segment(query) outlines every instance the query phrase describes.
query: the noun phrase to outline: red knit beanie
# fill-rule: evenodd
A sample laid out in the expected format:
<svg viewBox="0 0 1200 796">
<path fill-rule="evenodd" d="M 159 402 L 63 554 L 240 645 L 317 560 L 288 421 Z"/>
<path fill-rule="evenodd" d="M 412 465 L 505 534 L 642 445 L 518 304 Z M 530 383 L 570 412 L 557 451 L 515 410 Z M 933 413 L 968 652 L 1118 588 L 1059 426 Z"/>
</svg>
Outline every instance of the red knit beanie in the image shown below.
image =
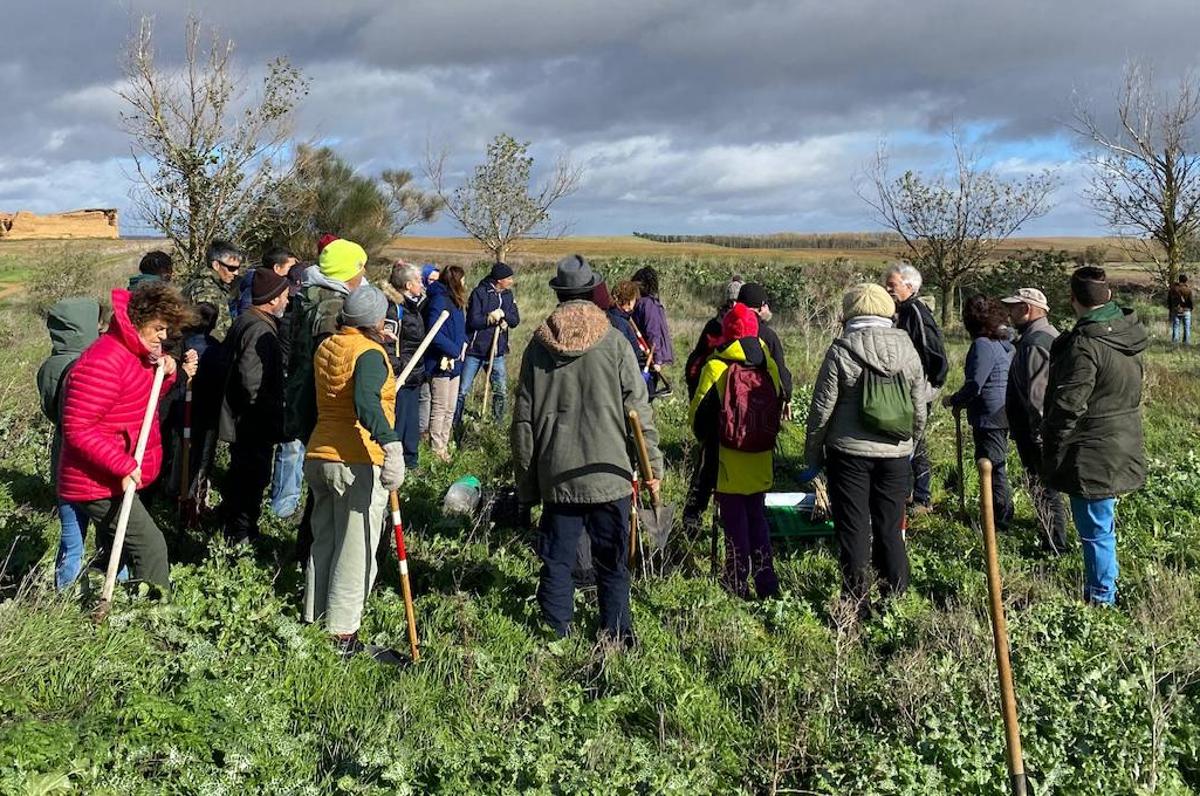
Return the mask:
<svg viewBox="0 0 1200 796">
<path fill-rule="evenodd" d="M 318 256 L 328 244 L 335 240 L 339 240 L 339 237 L 330 233 L 326 233 L 319 238 L 317 245 Z"/>
<path fill-rule="evenodd" d="M 723 339 L 726 344 L 747 337 L 757 337 L 759 328 L 759 319 L 757 314 L 744 304 L 737 302 L 727 311 L 722 320 Z"/>
</svg>

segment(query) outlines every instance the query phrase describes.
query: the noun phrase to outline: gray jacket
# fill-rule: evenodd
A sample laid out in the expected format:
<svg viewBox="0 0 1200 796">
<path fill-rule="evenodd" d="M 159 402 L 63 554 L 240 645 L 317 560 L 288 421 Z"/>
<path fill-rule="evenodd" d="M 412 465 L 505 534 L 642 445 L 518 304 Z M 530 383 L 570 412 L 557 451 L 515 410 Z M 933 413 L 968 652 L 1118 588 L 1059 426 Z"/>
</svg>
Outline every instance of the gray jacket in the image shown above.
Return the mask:
<svg viewBox="0 0 1200 796">
<path fill-rule="evenodd" d="M 1040 441 L 1041 426 L 1044 414 L 1045 398 L 1049 377 L 1050 347 L 1060 332 L 1044 317 L 1031 322 L 1019 330 L 1020 336 L 1017 340 L 1007 382 L 1006 407 L 1008 420 L 1013 436 L 1033 442 Z"/>
<path fill-rule="evenodd" d="M 831 449 L 848 455 L 869 458 L 897 458 L 911 456 L 914 445 L 913 440 L 923 436 L 926 419 L 926 381 L 921 361 L 907 333 L 901 329 L 876 327 L 847 332 L 828 349 L 817 376 L 807 422 L 806 463 L 810 468 L 824 465 L 825 451 Z M 861 381 L 864 368 L 857 357 L 889 375 L 902 374 L 909 387 L 914 406 L 913 439 L 897 443 L 866 428 L 860 420 Z M 854 354 L 847 350 L 843 345 L 848 345 Z"/>
<path fill-rule="evenodd" d="M 511 440 L 519 497 L 524 502 L 583 504 L 605 503 L 629 496 L 632 491 L 631 436 L 626 412 L 637 410 L 643 427 L 654 477 L 662 477 L 663 463 L 646 386 L 632 349 L 624 336 L 611 325 L 606 314 L 590 301 L 572 301 L 560 304 L 535 333 L 523 356 L 514 406 Z"/>
</svg>

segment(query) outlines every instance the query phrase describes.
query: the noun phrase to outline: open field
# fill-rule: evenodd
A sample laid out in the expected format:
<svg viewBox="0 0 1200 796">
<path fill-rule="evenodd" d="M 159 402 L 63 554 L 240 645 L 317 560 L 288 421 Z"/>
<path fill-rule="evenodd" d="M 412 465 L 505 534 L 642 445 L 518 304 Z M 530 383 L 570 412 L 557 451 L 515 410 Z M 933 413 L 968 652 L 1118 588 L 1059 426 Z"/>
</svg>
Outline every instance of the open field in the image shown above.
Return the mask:
<svg viewBox="0 0 1200 796">
<path fill-rule="evenodd" d="M 432 793 L 996 794 L 1004 792 L 1006 775 L 979 535 L 953 517 L 954 497 L 943 488 L 954 467 L 952 418 L 939 410 L 930 427 L 938 512 L 915 522 L 909 537 L 912 590 L 889 611 L 862 624 L 847 623 L 834 606 L 839 583 L 835 553 L 828 543 L 783 547 L 776 552 L 784 597 L 768 602 L 736 601 L 708 579 L 708 538 L 673 540 L 674 566 L 666 577 L 635 581 L 632 610 L 641 645 L 627 654 L 594 645 L 595 601 L 585 594 L 577 600 L 579 636 L 554 642 L 538 624 L 535 598 L 537 563 L 527 533 L 442 519 L 439 499 L 454 478 L 472 472 L 493 488 L 509 482 L 507 437 L 500 430 L 476 427 L 450 465 L 425 465 L 402 490 L 424 661 L 404 671 L 337 659 L 320 630 L 299 623 L 300 579 L 290 556 L 296 528 L 265 513 L 265 544 L 252 554 L 232 552 L 213 538 L 213 523 L 197 531 L 179 531 L 165 502 L 153 507 L 172 549 L 174 598 L 163 605 L 125 593 L 105 626 L 94 627 L 85 613 L 94 596 L 53 594 L 51 573 L 58 528 L 47 467 L 50 427 L 37 411 L 32 375 L 48 343 L 20 294 L 0 300 L 0 739 L 0 793 L 355 794 Z M 1200 359 L 1164 344 L 1160 314 L 1146 365 L 1146 424 L 1151 481 L 1120 505 L 1121 606 L 1106 612 L 1080 604 L 1081 562 L 1077 548 L 1058 560 L 1042 557 L 1028 494 L 1019 490 L 1015 526 L 1000 542 L 1025 757 L 1038 794 L 1179 794 L 1200 789 Z M 688 351 L 728 270 L 671 256 L 659 261 L 677 352 Z M 405 648 L 405 626 L 394 558 L 388 553 L 368 605 L 364 639 Z M 691 441 L 683 396 L 675 395 L 655 408 L 670 468 L 664 485 L 669 501 L 682 504 Z M 796 417 L 804 418 L 809 384 L 829 338 L 782 312 L 776 322 L 797 378 Z M 547 265 L 530 263 L 520 272 L 516 295 L 525 321 L 513 332 L 518 353 L 551 307 Z M 146 241 L 97 267 L 97 290 L 124 283 Z M 799 469 L 802 424 L 787 428 L 776 483 L 786 485 Z M 34 272 L 39 250 L 0 248 L 0 270 Z M 650 259 L 605 249 L 600 266 L 613 279 Z M 780 278 L 803 285 L 825 277 L 796 262 L 779 264 Z M 767 268 L 744 250 L 730 255 L 729 270 Z M 952 387 L 960 382 L 965 340 L 953 340 Z"/>
</svg>

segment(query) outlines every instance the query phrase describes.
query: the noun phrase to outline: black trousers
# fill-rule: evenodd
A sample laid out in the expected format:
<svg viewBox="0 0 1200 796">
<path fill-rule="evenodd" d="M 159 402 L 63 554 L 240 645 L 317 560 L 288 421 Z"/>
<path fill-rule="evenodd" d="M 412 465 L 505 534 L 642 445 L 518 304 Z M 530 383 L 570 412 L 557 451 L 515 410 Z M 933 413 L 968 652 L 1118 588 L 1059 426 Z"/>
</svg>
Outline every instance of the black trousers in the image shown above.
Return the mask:
<svg viewBox="0 0 1200 796">
<path fill-rule="evenodd" d="M 718 460 L 719 452 L 715 446 L 706 441 L 693 448 L 693 456 L 691 472 L 683 515 L 685 526 L 689 525 L 698 526 L 702 515 L 708 507 L 717 482 Z"/>
<path fill-rule="evenodd" d="M 926 434 L 922 434 L 920 438 L 916 439 L 913 455 L 911 459 L 911 495 L 913 503 L 928 506 L 932 500 L 932 468 L 929 454 Z M 934 406 L 931 402 L 927 407 L 927 418 L 931 416 Z"/>
<path fill-rule="evenodd" d="M 1039 529 L 1043 536 L 1043 544 L 1049 551 L 1057 554 L 1065 551 L 1068 545 L 1067 528 L 1067 511 L 1062 495 L 1045 484 L 1041 477 L 1042 448 L 1039 441 L 1035 440 L 1032 436 L 1014 428 L 1012 432 L 1012 438 L 1027 476 L 1032 499 L 1034 504 Z"/>
<path fill-rule="evenodd" d="M 538 552 L 542 562 L 536 595 L 543 618 L 560 637 L 570 634 L 573 620 L 575 584 L 572 575 L 576 562 L 580 538 L 585 532 L 589 537 L 596 580 L 601 634 L 618 639 L 632 638 L 630 606 L 630 575 L 627 565 L 631 496 L 610 502 L 597 504 L 544 504 L 538 542 Z"/>
<path fill-rule="evenodd" d="M 909 585 L 909 564 L 901 527 L 911 476 L 910 464 L 907 457 L 878 459 L 852 456 L 831 450 L 827 457 L 828 486 L 843 581 L 843 594 L 856 600 L 865 600 L 875 579 L 874 571 L 883 576 L 885 583 L 884 594 L 902 594 Z"/>
<path fill-rule="evenodd" d="M 226 537 L 230 542 L 237 543 L 259 535 L 258 527 L 264 493 L 271 481 L 274 446 L 270 442 L 240 439 L 230 445 L 230 464 L 227 475 L 222 512 L 224 516 Z"/>
<path fill-rule="evenodd" d="M 972 428 L 975 460 L 986 458 L 992 462 L 992 490 L 994 518 L 997 530 L 1004 531 L 1008 529 L 1013 515 L 1013 507 L 1010 487 L 1007 477 L 1006 464 L 1008 449 L 1008 429 L 996 429 Z"/>
<path fill-rule="evenodd" d="M 169 591 L 169 566 L 167 546 L 162 533 L 146 509 L 139 495 L 135 495 L 131 507 L 122 550 L 122 558 L 130 563 L 133 578 L 154 585 L 164 592 Z M 105 554 L 100 558 L 106 566 L 111 549 L 123 497 L 111 498 L 76 504 L 97 524 L 97 545 Z"/>
</svg>

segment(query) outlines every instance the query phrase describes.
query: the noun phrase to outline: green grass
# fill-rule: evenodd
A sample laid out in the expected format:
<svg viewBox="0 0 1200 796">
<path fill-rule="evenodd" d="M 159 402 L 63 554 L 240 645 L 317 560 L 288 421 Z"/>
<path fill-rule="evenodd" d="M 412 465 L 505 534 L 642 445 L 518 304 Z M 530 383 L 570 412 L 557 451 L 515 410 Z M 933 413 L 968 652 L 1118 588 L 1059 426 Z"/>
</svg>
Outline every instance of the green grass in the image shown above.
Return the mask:
<svg viewBox="0 0 1200 796">
<path fill-rule="evenodd" d="M 834 551 L 826 544 L 777 550 L 783 598 L 763 603 L 734 600 L 708 579 L 707 539 L 675 541 L 678 564 L 667 577 L 636 581 L 632 605 L 640 647 L 625 654 L 592 643 L 596 614 L 591 596 L 578 597 L 579 636 L 556 642 L 539 626 L 535 600 L 537 561 L 527 537 L 440 518 L 440 497 L 453 478 L 470 471 L 492 487 L 508 482 L 506 434 L 490 427 L 473 432 L 451 465 L 428 465 L 403 488 L 423 660 L 399 673 L 362 660 L 340 663 L 319 629 L 299 623 L 300 580 L 288 556 L 295 527 L 268 518 L 266 545 L 254 556 L 237 556 L 212 539 L 213 527 L 181 533 L 170 520 L 170 506 L 155 507 L 172 549 L 175 592 L 169 604 L 123 594 L 105 626 L 93 626 L 79 596 L 56 597 L 49 583 L 57 528 L 47 470 L 48 425 L 35 415 L 29 374 L 37 359 L 0 360 L 0 383 L 13 382 L 16 398 L 0 416 L 0 553 L 6 556 L 0 607 L 0 793 L 653 793 L 992 794 L 1005 792 L 1004 753 L 980 543 L 976 531 L 952 519 L 954 499 L 941 488 L 954 466 L 952 419 L 940 410 L 930 427 L 940 512 L 915 524 L 910 537 L 913 589 L 888 612 L 859 626 L 845 621 L 835 606 L 839 582 Z M 1200 789 L 1200 580 L 1200 458 L 1195 455 L 1200 404 L 1196 358 L 1156 343 L 1147 364 L 1147 436 L 1152 458 L 1150 484 L 1121 505 L 1122 607 L 1097 611 L 1080 604 L 1081 566 L 1077 551 L 1054 562 L 1041 558 L 1027 494 L 1019 493 L 1016 528 L 1000 541 L 1026 761 L 1040 793 L 1183 794 Z M 707 314 L 713 289 L 726 277 L 712 263 L 665 262 L 665 294 L 681 360 Z M 366 610 L 364 636 L 404 649 L 405 625 L 394 559 L 388 555 Z M 671 464 L 665 486 L 669 501 L 682 503 L 690 443 L 682 397 L 658 405 L 657 416 Z M 551 306 L 545 267 L 525 267 L 517 295 L 525 320 L 512 341 L 518 353 Z M 799 322 L 782 317 L 777 325 L 795 359 L 798 386 L 810 382 L 827 338 L 801 339 Z M 7 350 L 44 347 L 39 324 L 17 303 Z M 798 469 L 803 429 L 788 428 L 781 479 Z M 796 284 L 821 278 L 817 265 L 774 274 Z M 602 264 L 612 277 L 637 264 L 626 259 Z M 966 345 L 954 342 L 958 365 Z"/>
</svg>

